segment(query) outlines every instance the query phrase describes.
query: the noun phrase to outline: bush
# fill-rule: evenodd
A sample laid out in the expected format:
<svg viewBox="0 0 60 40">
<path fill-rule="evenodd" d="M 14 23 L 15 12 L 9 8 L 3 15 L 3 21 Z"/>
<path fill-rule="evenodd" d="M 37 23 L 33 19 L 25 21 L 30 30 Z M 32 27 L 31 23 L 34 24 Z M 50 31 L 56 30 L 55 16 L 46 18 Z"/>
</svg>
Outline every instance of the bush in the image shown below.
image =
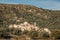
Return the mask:
<svg viewBox="0 0 60 40">
<path fill-rule="evenodd" d="M 56 39 L 60 39 L 60 30 L 54 30 L 52 33 L 52 37 L 54 37 Z"/>
<path fill-rule="evenodd" d="M 38 32 L 34 30 L 31 31 L 27 34 L 32 38 L 37 38 L 38 36 Z"/>
<path fill-rule="evenodd" d="M 50 34 L 49 34 L 46 32 L 39 32 L 38 36 L 39 34 L 39 38 L 50 38 Z"/>
<path fill-rule="evenodd" d="M 43 33 L 42 37 L 45 38 L 49 38 L 49 34 L 45 32 L 46 33 Z"/>
</svg>

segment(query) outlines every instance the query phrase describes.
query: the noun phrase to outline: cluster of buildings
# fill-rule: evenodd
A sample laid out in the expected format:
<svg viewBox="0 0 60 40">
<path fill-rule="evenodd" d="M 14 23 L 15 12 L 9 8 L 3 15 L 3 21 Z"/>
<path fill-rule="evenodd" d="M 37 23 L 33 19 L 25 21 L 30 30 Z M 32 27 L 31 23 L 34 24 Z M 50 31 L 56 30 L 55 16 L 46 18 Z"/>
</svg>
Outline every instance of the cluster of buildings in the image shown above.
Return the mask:
<svg viewBox="0 0 60 40">
<path fill-rule="evenodd" d="M 37 30 L 41 31 L 46 32 L 50 34 L 51 34 L 51 32 L 48 28 L 44 28 L 40 29 L 38 26 L 27 23 L 29 22 L 25 22 L 18 25 L 16 24 L 11 24 L 10 23 L 9 28 L 13 28 L 17 29 L 15 28 L 22 30 L 20 31 L 25 31 L 25 30 L 29 31 L 34 30 L 39 31 Z"/>
<path fill-rule="evenodd" d="M 9 28 L 17 28 L 21 30 L 22 31 L 26 30 L 30 31 L 34 29 L 34 30 L 38 30 L 39 28 L 35 25 L 30 24 L 27 22 L 23 22 L 25 23 L 18 24 L 20 25 L 14 24 L 9 25 Z"/>
</svg>

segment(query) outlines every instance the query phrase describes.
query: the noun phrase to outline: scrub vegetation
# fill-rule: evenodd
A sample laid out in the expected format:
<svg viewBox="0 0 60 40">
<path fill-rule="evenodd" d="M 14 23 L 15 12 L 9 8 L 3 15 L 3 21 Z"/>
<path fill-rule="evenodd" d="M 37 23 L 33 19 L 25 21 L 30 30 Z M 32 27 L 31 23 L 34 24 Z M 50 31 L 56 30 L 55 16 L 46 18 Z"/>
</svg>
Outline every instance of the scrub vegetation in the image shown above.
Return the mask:
<svg viewBox="0 0 60 40">
<path fill-rule="evenodd" d="M 46 40 L 44 39 L 49 40 L 51 40 L 60 39 L 60 10 L 50 10 L 36 7 L 31 5 L 18 4 L 14 5 L 16 4 L 0 4 L 0 39 L 5 39 L 18 40 Z M 42 30 L 37 30 L 37 31 L 34 29 L 30 31 L 26 30 L 22 31 L 19 29 L 12 27 L 14 28 L 9 28 L 9 25 L 15 25 L 13 24 L 20 25 L 21 23 L 25 23 L 23 22 L 27 22 L 31 25 L 34 25 L 40 29 Z M 44 31 L 44 28 L 46 28 L 50 30 L 51 32 L 51 34 L 47 33 L 49 32 Z M 28 25 L 25 26 L 30 27 Z"/>
</svg>

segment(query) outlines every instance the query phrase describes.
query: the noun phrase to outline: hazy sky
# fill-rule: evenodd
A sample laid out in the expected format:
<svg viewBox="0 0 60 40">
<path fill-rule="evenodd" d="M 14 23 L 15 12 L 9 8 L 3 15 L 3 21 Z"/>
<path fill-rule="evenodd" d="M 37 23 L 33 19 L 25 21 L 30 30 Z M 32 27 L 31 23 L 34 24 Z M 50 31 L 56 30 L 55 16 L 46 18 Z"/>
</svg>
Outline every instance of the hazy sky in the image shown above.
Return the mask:
<svg viewBox="0 0 60 40">
<path fill-rule="evenodd" d="M 46 9 L 54 9 L 52 10 L 56 9 L 54 10 L 60 10 L 60 0 L 0 0 L 0 3 L 4 3 L 13 4 L 27 4 L 36 6 L 40 8 L 40 7 Z"/>
</svg>

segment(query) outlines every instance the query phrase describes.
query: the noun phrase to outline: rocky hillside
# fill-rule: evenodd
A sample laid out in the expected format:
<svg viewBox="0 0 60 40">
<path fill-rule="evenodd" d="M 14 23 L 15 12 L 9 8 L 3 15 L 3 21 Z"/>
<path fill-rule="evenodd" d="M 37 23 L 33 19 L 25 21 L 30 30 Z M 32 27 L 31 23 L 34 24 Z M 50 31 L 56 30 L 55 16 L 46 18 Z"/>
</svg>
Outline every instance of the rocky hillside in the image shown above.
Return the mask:
<svg viewBox="0 0 60 40">
<path fill-rule="evenodd" d="M 48 9 L 39 8 L 31 5 L 24 5 L 24 4 L 0 4 L 0 39 L 3 39 L 4 40 L 4 39 L 11 39 L 11 40 L 35 40 L 35 39 L 37 40 L 40 40 L 40 39 L 45 40 L 46 39 L 46 40 L 55 40 L 55 39 L 60 39 L 60 10 L 56 10 L 54 11 L 54 10 L 48 10 Z M 40 30 L 40 29 L 42 29 Z M 21 29 L 21 30 L 20 30 Z M 52 30 L 51 30 L 52 29 Z M 59 30 L 58 29 L 59 29 Z M 27 31 L 28 30 L 28 31 Z M 36 38 L 37 38 L 37 39 Z"/>
<path fill-rule="evenodd" d="M 46 27 L 51 28 L 55 28 L 53 29 L 58 28 L 60 29 L 60 11 L 47 10 L 47 9 L 40 8 L 30 5 L 19 4 L 15 5 L 16 4 L 12 5 L 14 4 L 0 4 L 0 24 L 1 28 L 2 26 L 6 28 L 7 27 L 11 24 L 19 24 L 25 22 L 25 21 L 31 24 L 35 24 L 39 27 L 42 28 Z"/>
</svg>

